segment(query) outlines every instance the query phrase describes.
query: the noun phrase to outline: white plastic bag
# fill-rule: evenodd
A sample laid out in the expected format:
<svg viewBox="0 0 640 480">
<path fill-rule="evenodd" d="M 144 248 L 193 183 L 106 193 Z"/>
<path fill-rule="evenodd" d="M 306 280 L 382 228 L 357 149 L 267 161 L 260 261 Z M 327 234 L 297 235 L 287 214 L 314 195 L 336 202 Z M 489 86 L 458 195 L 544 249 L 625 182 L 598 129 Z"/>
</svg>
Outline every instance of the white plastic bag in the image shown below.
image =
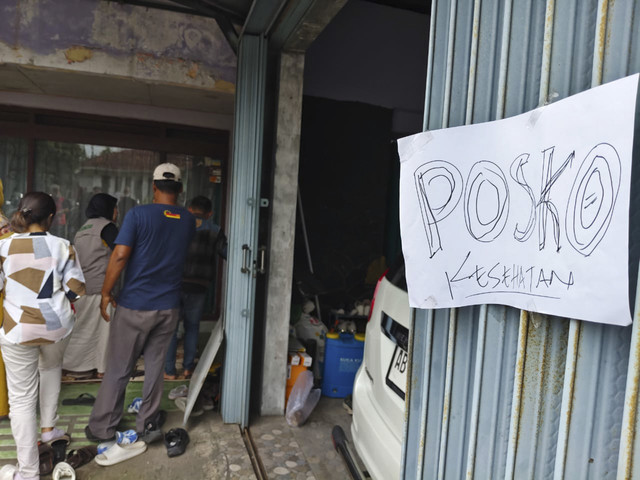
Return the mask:
<svg viewBox="0 0 640 480">
<path fill-rule="evenodd" d="M 312 388 L 314 380 L 313 374 L 307 370 L 300 373 L 292 389 L 288 399 L 285 416 L 287 422 L 290 426 L 297 427 L 303 425 L 317 404 L 320 398 L 321 390 Z"/>
</svg>

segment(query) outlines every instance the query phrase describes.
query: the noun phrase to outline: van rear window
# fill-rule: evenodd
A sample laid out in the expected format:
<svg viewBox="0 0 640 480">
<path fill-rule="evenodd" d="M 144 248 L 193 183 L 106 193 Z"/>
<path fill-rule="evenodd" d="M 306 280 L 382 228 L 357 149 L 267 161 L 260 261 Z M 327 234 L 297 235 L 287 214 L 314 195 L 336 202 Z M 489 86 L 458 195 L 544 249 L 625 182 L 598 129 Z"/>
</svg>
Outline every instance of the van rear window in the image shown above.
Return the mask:
<svg viewBox="0 0 640 480">
<path fill-rule="evenodd" d="M 381 329 L 385 336 L 386 336 L 405 351 L 408 351 L 408 347 L 409 333 L 408 329 L 396 321 L 383 311 L 382 314 Z"/>
</svg>

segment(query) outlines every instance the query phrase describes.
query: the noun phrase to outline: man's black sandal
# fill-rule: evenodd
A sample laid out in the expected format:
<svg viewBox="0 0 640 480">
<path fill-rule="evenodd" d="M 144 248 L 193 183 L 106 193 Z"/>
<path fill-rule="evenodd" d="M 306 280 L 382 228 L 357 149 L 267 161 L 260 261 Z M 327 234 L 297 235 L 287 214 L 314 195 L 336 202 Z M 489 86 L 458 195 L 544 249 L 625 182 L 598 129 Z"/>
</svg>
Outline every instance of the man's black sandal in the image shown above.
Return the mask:
<svg viewBox="0 0 640 480">
<path fill-rule="evenodd" d="M 186 451 L 186 447 L 190 440 L 188 434 L 185 429 L 179 428 L 175 428 L 168 431 L 165 436 L 165 445 L 167 449 L 167 453 L 169 457 L 173 457 L 181 455 Z"/>
</svg>

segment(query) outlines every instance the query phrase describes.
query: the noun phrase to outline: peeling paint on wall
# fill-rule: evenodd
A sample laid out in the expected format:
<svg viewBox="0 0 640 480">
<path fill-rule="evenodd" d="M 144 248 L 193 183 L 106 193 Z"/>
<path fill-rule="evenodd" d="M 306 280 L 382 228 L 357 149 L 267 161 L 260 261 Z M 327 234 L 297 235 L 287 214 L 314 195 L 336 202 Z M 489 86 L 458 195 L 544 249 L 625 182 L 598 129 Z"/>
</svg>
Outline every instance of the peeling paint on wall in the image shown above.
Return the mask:
<svg viewBox="0 0 640 480">
<path fill-rule="evenodd" d="M 92 58 L 93 56 L 93 51 L 87 48 L 79 46 L 75 46 L 68 49 L 64 52 L 65 57 L 68 63 L 83 62 Z"/>
<path fill-rule="evenodd" d="M 187 73 L 187 77 L 188 76 L 191 78 L 196 78 L 198 71 L 199 68 L 197 63 L 193 63 L 191 67 Z"/>
<path fill-rule="evenodd" d="M 216 83 L 216 89 L 222 92 L 229 93 L 235 93 L 235 86 L 233 83 L 224 81 L 225 80 L 218 80 Z"/>
<path fill-rule="evenodd" d="M 130 77 L 147 81 L 177 83 L 229 92 L 236 80 L 236 57 L 214 19 L 96 0 L 0 0 L 0 62 L 19 64 L 50 68 L 66 68 L 93 73 Z"/>
</svg>

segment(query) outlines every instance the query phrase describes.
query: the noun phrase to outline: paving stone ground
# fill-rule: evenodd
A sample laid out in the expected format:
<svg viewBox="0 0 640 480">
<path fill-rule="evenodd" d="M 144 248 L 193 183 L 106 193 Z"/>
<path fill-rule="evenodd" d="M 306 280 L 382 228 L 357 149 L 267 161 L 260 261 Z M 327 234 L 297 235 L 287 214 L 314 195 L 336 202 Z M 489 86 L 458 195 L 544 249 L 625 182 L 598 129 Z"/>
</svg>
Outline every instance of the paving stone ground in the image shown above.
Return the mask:
<svg viewBox="0 0 640 480">
<path fill-rule="evenodd" d="M 94 462 L 77 469 L 77 480 L 138 479 L 171 479 L 175 478 L 206 479 L 256 479 L 255 473 L 240 430 L 238 425 L 224 424 L 219 413 L 215 411 L 208 411 L 201 416 L 189 419 L 187 429 L 191 439 L 184 456 L 169 458 L 162 442 L 150 445 L 144 454 L 111 467 L 101 467 Z M 250 429 L 260 459 L 270 479 L 321 480 L 348 479 L 349 475 L 342 461 L 333 448 L 331 440 L 331 430 L 335 424 L 341 424 L 348 436 L 350 417 L 342 407 L 342 400 L 323 397 L 305 424 L 300 427 L 290 427 L 283 416 L 263 417 L 254 420 Z M 71 433 L 72 441 L 69 450 L 90 444 L 83 434 L 91 410 L 90 406 L 61 406 L 59 410 L 60 417 L 57 426 Z M 9 419 L 0 421 L 0 465 L 16 462 L 15 447 L 11 433 Z M 161 407 L 168 411 L 168 418 L 163 430 L 182 426 L 183 414 L 167 396 L 170 389 L 187 382 L 165 382 L 165 392 Z M 75 398 L 82 393 L 97 393 L 98 383 L 63 384 L 60 399 Z M 142 382 L 130 382 L 125 399 L 125 405 L 141 394 Z M 135 426 L 135 415 L 124 413 L 122 430 Z"/>
</svg>

